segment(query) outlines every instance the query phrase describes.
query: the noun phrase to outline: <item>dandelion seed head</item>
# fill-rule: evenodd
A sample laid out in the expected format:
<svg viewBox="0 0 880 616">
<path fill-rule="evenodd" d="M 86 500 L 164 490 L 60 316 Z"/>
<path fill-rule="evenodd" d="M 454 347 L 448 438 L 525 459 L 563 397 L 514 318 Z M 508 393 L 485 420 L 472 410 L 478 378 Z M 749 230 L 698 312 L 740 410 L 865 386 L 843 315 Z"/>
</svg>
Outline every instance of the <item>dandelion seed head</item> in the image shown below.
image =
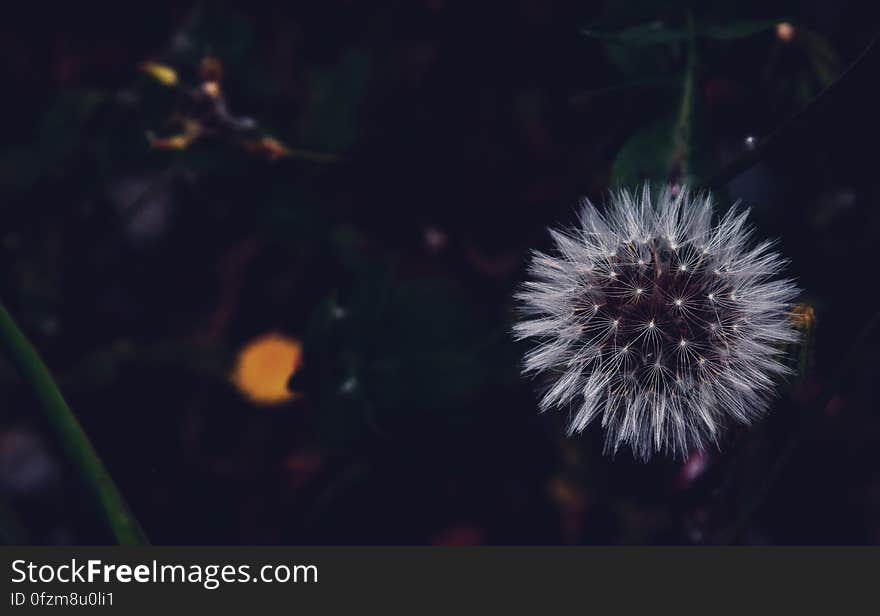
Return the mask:
<svg viewBox="0 0 880 616">
<path fill-rule="evenodd" d="M 767 241 L 755 244 L 746 211 L 735 207 L 714 222 L 712 196 L 667 188 L 654 195 L 646 187 L 638 193 L 623 191 L 613 194 L 603 212 L 585 201 L 576 228 L 550 231 L 558 249 L 553 256 L 535 253 L 528 281 L 517 296 L 522 319 L 514 327 L 516 338 L 535 343 L 524 359 L 524 372 L 543 375 L 547 386 L 540 403 L 541 409 L 560 408 L 570 413 L 569 432 L 580 432 L 597 418 L 605 429 L 606 451 L 613 452 L 627 445 L 638 458 L 647 459 L 658 453 L 681 456 L 716 443 L 728 424 L 749 424 L 764 415 L 774 388 L 773 377 L 788 372 L 780 357 L 782 347 L 799 339 L 790 305 L 799 292 L 793 281 L 779 278 L 786 262 Z"/>
</svg>

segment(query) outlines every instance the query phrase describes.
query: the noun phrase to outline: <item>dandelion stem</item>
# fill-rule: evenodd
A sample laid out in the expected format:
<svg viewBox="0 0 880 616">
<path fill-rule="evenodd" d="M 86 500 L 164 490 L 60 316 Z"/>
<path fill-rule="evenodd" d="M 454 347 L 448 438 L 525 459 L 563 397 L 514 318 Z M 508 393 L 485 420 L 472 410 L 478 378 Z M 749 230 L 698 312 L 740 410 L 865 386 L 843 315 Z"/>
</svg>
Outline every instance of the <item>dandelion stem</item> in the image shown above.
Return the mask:
<svg viewBox="0 0 880 616">
<path fill-rule="evenodd" d="M 697 64 L 696 35 L 693 14 L 688 12 L 688 27 L 689 35 L 687 53 L 687 66 L 684 77 L 680 107 L 675 129 L 676 151 L 674 159 L 678 161 L 680 177 L 686 180 L 690 173 L 691 143 L 692 139 L 694 107 L 694 91 L 696 78 Z"/>
<path fill-rule="evenodd" d="M 134 545 L 147 543 L 146 537 L 81 426 L 66 402 L 49 371 L 36 350 L 16 324 L 4 306 L 0 302 L 0 345 L 32 391 L 66 452 L 89 487 L 104 513 L 113 535 L 119 544 Z"/>
</svg>

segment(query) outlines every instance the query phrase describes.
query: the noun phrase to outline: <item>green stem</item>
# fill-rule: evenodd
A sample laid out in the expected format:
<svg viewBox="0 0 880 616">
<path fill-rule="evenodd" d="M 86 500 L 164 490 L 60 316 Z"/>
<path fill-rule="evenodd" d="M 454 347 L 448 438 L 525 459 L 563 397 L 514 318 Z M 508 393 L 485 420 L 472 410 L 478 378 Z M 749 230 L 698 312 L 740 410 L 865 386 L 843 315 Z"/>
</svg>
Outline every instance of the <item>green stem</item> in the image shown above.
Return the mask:
<svg viewBox="0 0 880 616">
<path fill-rule="evenodd" d="M 694 92 L 697 68 L 696 33 L 693 15 L 689 11 L 687 20 L 689 36 L 687 51 L 687 65 L 684 77 L 680 107 L 675 129 L 675 137 L 676 141 L 674 158 L 679 164 L 679 175 L 682 180 L 687 181 L 690 171 L 690 167 L 693 117 L 694 113 Z"/>
<path fill-rule="evenodd" d="M 47 368 L 34 348 L 18 327 L 1 302 L 0 305 L 0 348 L 6 351 L 10 359 L 34 394 L 67 454 L 71 459 L 102 508 L 114 536 L 119 544 L 128 545 L 146 544 L 147 540 L 140 526 L 130 510 L 75 416 L 70 409 Z"/>
</svg>

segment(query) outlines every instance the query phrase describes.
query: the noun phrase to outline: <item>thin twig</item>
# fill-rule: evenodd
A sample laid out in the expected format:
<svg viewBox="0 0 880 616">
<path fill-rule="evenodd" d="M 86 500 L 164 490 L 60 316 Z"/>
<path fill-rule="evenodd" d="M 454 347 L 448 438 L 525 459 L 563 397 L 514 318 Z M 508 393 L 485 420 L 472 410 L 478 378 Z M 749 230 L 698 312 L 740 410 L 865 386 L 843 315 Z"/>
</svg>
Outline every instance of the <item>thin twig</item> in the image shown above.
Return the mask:
<svg viewBox="0 0 880 616">
<path fill-rule="evenodd" d="M 780 125 L 768 135 L 758 141 L 755 147 L 728 164 L 706 183 L 706 188 L 717 191 L 723 188 L 733 179 L 754 165 L 772 150 L 812 121 L 816 115 L 829 105 L 829 101 L 836 100 L 841 92 L 852 83 L 862 70 L 867 71 L 865 74 L 868 79 L 873 79 L 877 76 L 870 73 L 867 60 L 880 51 L 877 41 L 880 33 L 877 33 L 860 54 L 838 78 L 815 97 L 803 109 Z"/>
<path fill-rule="evenodd" d="M 830 402 L 837 396 L 847 375 L 851 372 L 851 367 L 857 359 L 862 348 L 880 324 L 880 311 L 877 311 L 869 320 L 857 335 L 855 343 L 849 351 L 843 361 L 838 364 L 826 396 L 822 397 L 816 408 L 806 416 L 797 430 L 793 432 L 759 487 L 742 507 L 731 525 L 718 534 L 714 543 L 721 544 L 733 543 L 745 528 L 752 515 L 757 511 L 800 444 L 818 424 Z"/>
</svg>

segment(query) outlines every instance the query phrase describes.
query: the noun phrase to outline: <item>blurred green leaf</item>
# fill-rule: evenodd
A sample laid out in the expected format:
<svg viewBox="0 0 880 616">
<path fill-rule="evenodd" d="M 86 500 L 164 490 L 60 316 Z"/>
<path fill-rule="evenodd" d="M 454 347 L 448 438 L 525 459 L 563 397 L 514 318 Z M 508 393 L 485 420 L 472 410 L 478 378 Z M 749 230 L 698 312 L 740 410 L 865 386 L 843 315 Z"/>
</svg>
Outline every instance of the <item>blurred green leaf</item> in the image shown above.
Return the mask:
<svg viewBox="0 0 880 616">
<path fill-rule="evenodd" d="M 585 90 L 570 97 L 570 102 L 575 105 L 579 105 L 588 104 L 595 100 L 608 96 L 621 95 L 628 95 L 632 96 L 635 92 L 644 91 L 665 89 L 678 85 L 678 81 L 668 77 L 650 77 L 630 80 L 605 87 Z"/>
<path fill-rule="evenodd" d="M 668 27 L 661 21 L 655 21 L 608 32 L 603 32 L 587 29 L 581 30 L 587 37 L 633 45 L 657 45 L 687 42 L 691 35 L 687 27 Z M 773 28 L 784 19 L 730 22 L 724 25 L 714 25 L 704 24 L 696 26 L 695 33 L 697 38 L 705 38 L 719 40 L 735 40 L 752 36 Z"/>
<path fill-rule="evenodd" d="M 325 240 L 330 230 L 333 216 L 330 209 L 322 206 L 321 195 L 305 179 L 299 178 L 281 182 L 275 185 L 266 199 L 266 209 L 262 221 L 266 234 L 284 243 L 299 244 L 320 242 Z"/>
<path fill-rule="evenodd" d="M 681 173 L 679 181 L 696 184 L 711 176 L 717 170 L 718 164 L 705 124 L 697 106 L 688 138 L 689 146 L 681 152 L 676 129 L 678 123 L 677 118 L 671 115 L 665 116 L 639 130 L 624 143 L 614 160 L 611 171 L 610 185 L 617 187 L 631 187 L 646 181 L 654 183 L 667 183 L 677 170 Z"/>
<path fill-rule="evenodd" d="M 73 154 L 80 142 L 81 132 L 84 125 L 89 119 L 91 114 L 104 99 L 104 95 L 93 92 L 67 92 L 61 94 L 44 116 L 39 130 L 38 139 L 43 160 L 48 165 L 61 163 L 68 157 Z"/>
<path fill-rule="evenodd" d="M 139 345 L 130 340 L 120 339 L 106 346 L 98 348 L 84 356 L 63 375 L 63 382 L 68 390 L 78 392 L 100 390 L 113 385 L 129 370 L 160 366 L 167 366 L 207 377 L 225 380 L 235 355 L 224 346 L 218 343 L 184 339 L 167 339 Z"/>
<path fill-rule="evenodd" d="M 798 27 L 796 39 L 806 54 L 821 89 L 829 86 L 843 71 L 844 65 L 839 55 L 828 40 L 817 33 L 802 27 Z"/>
<path fill-rule="evenodd" d="M 182 62 L 197 67 L 205 55 L 210 54 L 217 56 L 230 71 L 245 73 L 255 37 L 253 23 L 247 15 L 228 8 L 214 7 L 209 4 L 203 4 L 195 11 L 188 24 L 177 34 L 173 50 L 175 63 Z"/>
<path fill-rule="evenodd" d="M 623 187 L 634 186 L 646 180 L 661 182 L 667 181 L 672 169 L 675 145 L 675 119 L 671 115 L 660 119 L 639 130 L 624 143 L 614 160 L 611 172 L 610 185 Z"/>
<path fill-rule="evenodd" d="M 635 133 L 621 148 L 612 166 L 610 185 L 615 186 L 633 186 L 644 182 L 665 183 L 675 178 L 680 183 L 692 184 L 698 183 L 713 174 L 716 167 L 715 158 L 702 110 L 702 100 L 697 90 L 698 68 L 697 49 L 694 35 L 688 47 L 688 62 L 682 81 L 682 87 L 678 110 L 675 116 L 664 116 Z"/>
<path fill-rule="evenodd" d="M 630 27 L 612 32 L 600 32 L 586 29 L 582 30 L 583 34 L 591 38 L 636 45 L 648 45 L 665 44 L 686 41 L 689 35 L 686 30 L 667 28 L 662 22 L 658 21 Z"/>
<path fill-rule="evenodd" d="M 358 132 L 358 114 L 365 91 L 370 69 L 370 57 L 363 51 L 351 50 L 344 53 L 338 62 L 332 67 L 311 69 L 308 75 L 308 84 L 310 95 L 309 104 L 301 120 L 300 140 L 299 147 L 324 152 L 344 153 L 354 145 Z"/>
<path fill-rule="evenodd" d="M 741 21 L 731 22 L 725 25 L 720 25 L 711 27 L 697 28 L 697 34 L 698 37 L 720 40 L 735 40 L 750 37 L 775 28 L 778 24 L 787 20 L 784 18 L 777 18 L 779 19 L 755 21 Z"/>
<path fill-rule="evenodd" d="M 12 147 L 0 150 L 0 186 L 25 189 L 31 186 L 47 173 L 61 166 L 75 155 L 82 146 L 83 128 L 99 105 L 104 102 L 106 96 L 93 92 L 70 91 L 61 93 L 43 115 L 39 125 L 32 145 Z"/>
<path fill-rule="evenodd" d="M 489 338 L 491 329 L 488 320 L 457 286 L 442 280 L 399 281 L 387 264 L 363 264 L 348 289 L 328 298 L 316 309 L 306 340 L 306 355 L 315 365 L 315 380 L 305 386 L 318 398 L 320 431 L 328 444 L 363 442 L 376 438 L 394 438 L 433 425 L 437 428 L 454 426 L 474 420 L 479 412 L 477 394 L 496 374 L 498 360 L 493 358 L 501 347 Z"/>
<path fill-rule="evenodd" d="M 670 75 L 678 69 L 679 62 L 675 48 L 662 46 L 648 50 L 646 47 L 629 45 L 616 41 L 604 41 L 604 47 L 605 53 L 610 61 L 625 78 L 636 80 L 644 80 L 657 76 Z"/>
<path fill-rule="evenodd" d="M 25 189 L 34 185 L 43 174 L 43 166 L 38 151 L 30 147 L 11 147 L 0 150 L 0 188 Z"/>
</svg>

